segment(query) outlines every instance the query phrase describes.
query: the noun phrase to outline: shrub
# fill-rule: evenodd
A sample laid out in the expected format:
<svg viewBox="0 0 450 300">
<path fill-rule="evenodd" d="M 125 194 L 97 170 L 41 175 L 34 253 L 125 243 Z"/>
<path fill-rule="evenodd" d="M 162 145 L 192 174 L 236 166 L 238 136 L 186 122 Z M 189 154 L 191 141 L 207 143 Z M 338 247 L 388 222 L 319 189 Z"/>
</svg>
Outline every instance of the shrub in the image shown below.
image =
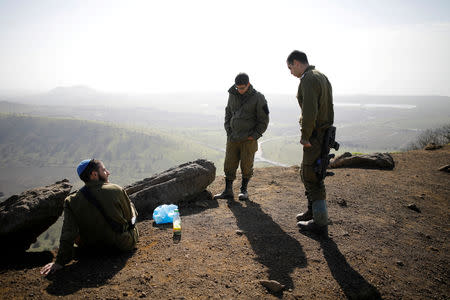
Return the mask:
<svg viewBox="0 0 450 300">
<path fill-rule="evenodd" d="M 444 145 L 450 143 L 450 124 L 448 124 L 436 129 L 428 129 L 424 131 L 417 137 L 416 141 L 409 143 L 405 150 L 423 149 L 426 145 L 430 143 L 434 143 L 438 145 Z"/>
</svg>

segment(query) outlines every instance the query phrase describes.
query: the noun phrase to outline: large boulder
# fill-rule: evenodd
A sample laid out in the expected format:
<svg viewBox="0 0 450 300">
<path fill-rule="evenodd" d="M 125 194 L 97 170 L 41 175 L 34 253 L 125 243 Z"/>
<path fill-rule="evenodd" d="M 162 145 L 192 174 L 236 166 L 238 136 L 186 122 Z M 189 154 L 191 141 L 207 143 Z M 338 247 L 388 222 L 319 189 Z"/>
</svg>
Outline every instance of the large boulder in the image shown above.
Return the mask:
<svg viewBox="0 0 450 300">
<path fill-rule="evenodd" d="M 128 186 L 125 189 L 131 200 L 133 202 L 141 217 L 146 217 L 150 216 L 158 205 L 165 204 L 177 204 L 183 201 L 188 201 L 194 199 L 204 191 L 208 185 L 214 181 L 216 174 L 216 169 L 213 163 L 204 159 L 200 159 L 195 161 L 182 164 L 177 167 L 169 169 L 152 177 L 144 179 Z"/>
<path fill-rule="evenodd" d="M 353 155 L 349 152 L 345 152 L 345 153 L 339 156 L 335 159 L 330 162 L 329 167 L 332 168 L 355 168 L 378 169 L 384 169 L 391 170 L 395 167 L 395 163 L 392 157 L 389 153 L 376 153 L 364 155 Z"/>
<path fill-rule="evenodd" d="M 35 242 L 36 238 L 56 222 L 63 212 L 64 200 L 69 194 L 72 187 L 67 178 L 52 185 L 26 191 L 19 195 L 13 195 L 0 204 L 0 245 L 1 243 L 0 252 L 15 253 L 19 253 L 23 252 L 29 248 L 31 244 Z"/>
</svg>

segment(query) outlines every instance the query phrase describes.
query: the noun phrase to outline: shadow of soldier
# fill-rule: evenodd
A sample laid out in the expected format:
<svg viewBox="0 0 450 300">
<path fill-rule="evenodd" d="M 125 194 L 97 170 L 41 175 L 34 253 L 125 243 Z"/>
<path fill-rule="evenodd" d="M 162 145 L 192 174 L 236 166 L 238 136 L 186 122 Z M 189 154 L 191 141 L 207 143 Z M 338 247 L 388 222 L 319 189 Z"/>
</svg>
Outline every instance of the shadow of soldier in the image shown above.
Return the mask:
<svg viewBox="0 0 450 300">
<path fill-rule="evenodd" d="M 269 278 L 285 285 L 288 290 L 294 288 L 293 281 L 290 275 L 295 268 L 304 267 L 308 264 L 301 245 L 297 240 L 282 230 L 277 223 L 273 221 L 272 217 L 263 212 L 259 204 L 254 202 L 248 201 L 242 203 L 228 200 L 228 205 L 237 220 L 237 226 L 241 229 L 248 240 L 254 252 L 257 256 L 256 261 L 264 265 L 268 268 Z"/>
<path fill-rule="evenodd" d="M 299 231 L 303 234 L 318 241 L 320 244 L 323 251 L 324 255 L 333 277 L 338 283 L 348 299 L 382 299 L 380 292 L 361 275 L 349 265 L 344 255 L 340 251 L 336 243 L 330 237 L 324 237 L 305 231 Z"/>
<path fill-rule="evenodd" d="M 105 284 L 126 265 L 127 260 L 133 255 L 135 251 L 124 253 L 108 253 L 101 255 L 98 253 L 90 255 L 83 255 L 76 261 L 66 266 L 54 274 L 47 276 L 47 279 L 51 281 L 51 284 L 45 289 L 49 294 L 57 296 L 63 296 L 72 294 L 83 288 L 91 288 L 98 287 Z"/>
<path fill-rule="evenodd" d="M 14 253 L 16 254 L 8 253 L 0 253 L 0 270 L 17 270 L 30 269 L 44 265 L 52 261 L 54 256 L 51 251 L 43 251 L 39 252 L 32 252 Z"/>
</svg>

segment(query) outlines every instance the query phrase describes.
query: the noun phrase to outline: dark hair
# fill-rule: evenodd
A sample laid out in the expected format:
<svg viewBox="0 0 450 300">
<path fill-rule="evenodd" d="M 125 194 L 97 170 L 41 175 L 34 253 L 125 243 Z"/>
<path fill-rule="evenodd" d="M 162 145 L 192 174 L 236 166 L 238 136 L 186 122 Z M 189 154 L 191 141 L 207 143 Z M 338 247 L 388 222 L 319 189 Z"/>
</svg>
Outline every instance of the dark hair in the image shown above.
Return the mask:
<svg viewBox="0 0 450 300">
<path fill-rule="evenodd" d="M 236 76 L 235 80 L 235 84 L 238 85 L 247 85 L 249 82 L 249 76 L 245 73 L 240 73 Z"/>
<path fill-rule="evenodd" d="M 90 181 L 90 176 L 93 171 L 98 171 L 99 168 L 101 164 L 101 161 L 94 159 L 92 159 L 86 167 L 84 171 L 80 174 L 80 179 L 86 183 Z"/>
<path fill-rule="evenodd" d="M 287 61 L 288 64 L 293 64 L 294 60 L 296 60 L 303 64 L 308 64 L 308 60 L 306 54 L 303 52 L 296 50 L 295 50 L 288 56 Z"/>
</svg>

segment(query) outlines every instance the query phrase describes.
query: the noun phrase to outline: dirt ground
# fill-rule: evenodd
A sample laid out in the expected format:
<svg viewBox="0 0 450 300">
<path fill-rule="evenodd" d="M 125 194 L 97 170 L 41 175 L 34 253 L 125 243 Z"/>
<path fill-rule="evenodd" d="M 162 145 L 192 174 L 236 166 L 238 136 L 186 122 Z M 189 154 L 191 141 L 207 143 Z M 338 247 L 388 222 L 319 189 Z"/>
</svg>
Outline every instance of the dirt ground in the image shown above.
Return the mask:
<svg viewBox="0 0 450 300">
<path fill-rule="evenodd" d="M 335 169 L 336 176 L 326 178 L 330 224 L 328 239 L 300 232 L 296 226 L 295 215 L 306 207 L 304 192 L 298 173 L 298 167 L 283 168 L 279 167 L 256 169 L 254 177 L 249 185 L 250 201 L 199 199 L 194 203 L 180 205 L 182 224 L 181 240 L 174 240 L 170 226 L 154 226 L 152 219 L 138 222 L 141 238 L 136 251 L 126 255 L 86 258 L 74 261 L 58 273 L 47 278 L 40 276 L 39 271 L 42 266 L 53 259 L 54 252 L 30 253 L 19 259 L 4 258 L 0 270 L 0 299 L 50 299 L 62 296 L 72 299 L 135 299 L 139 298 L 160 299 L 367 299 L 450 299 L 449 276 L 450 257 L 449 246 L 449 228 L 450 174 L 438 171 L 439 167 L 450 163 L 450 145 L 443 149 L 392 154 L 397 165 L 393 171 L 354 169 Z M 258 280 L 277 280 L 286 287 L 281 292 L 271 293 Z M 220 192 L 224 186 L 222 176 L 218 178 L 208 189 L 212 194 Z M 413 203 L 421 212 L 407 208 Z M 238 194 L 238 183 L 234 192 Z"/>
</svg>

